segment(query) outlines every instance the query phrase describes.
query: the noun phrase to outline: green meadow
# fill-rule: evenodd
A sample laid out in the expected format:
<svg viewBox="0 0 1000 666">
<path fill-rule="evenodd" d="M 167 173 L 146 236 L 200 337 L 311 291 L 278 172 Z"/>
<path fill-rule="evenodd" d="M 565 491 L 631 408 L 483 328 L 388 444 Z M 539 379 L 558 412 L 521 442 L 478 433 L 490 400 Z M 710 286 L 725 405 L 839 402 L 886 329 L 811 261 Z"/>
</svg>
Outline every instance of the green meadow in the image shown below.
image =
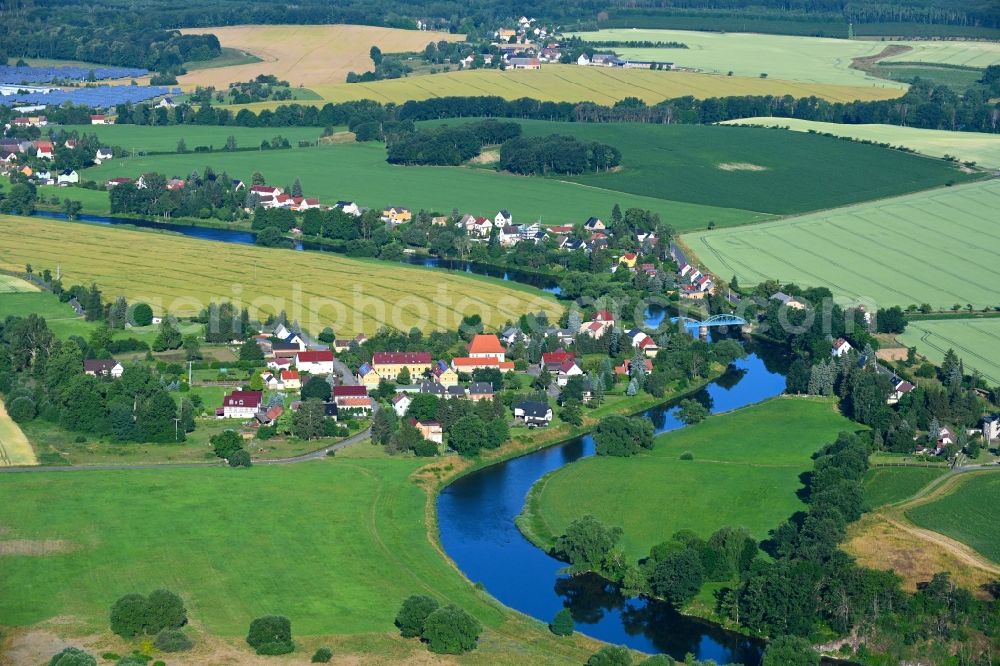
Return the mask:
<svg viewBox="0 0 1000 666">
<path fill-rule="evenodd" d="M 653 449 L 630 458 L 592 457 L 567 465 L 539 481 L 532 489 L 520 522 L 536 537 L 546 541 L 563 533 L 570 521 L 590 513 L 607 524 L 624 528 L 622 544 L 630 560 L 646 557 L 651 547 L 666 540 L 678 530 L 691 529 L 704 539 L 723 526 L 746 527 L 756 539 L 765 539 L 769 531 L 805 506 L 796 494 L 802 487 L 801 475 L 811 468 L 811 455 L 825 444 L 834 441 L 840 431 L 856 429 L 856 425 L 840 415 L 829 399 L 779 398 L 733 412 L 710 417 L 702 423 L 659 436 Z M 684 452 L 691 452 L 694 460 L 680 460 Z"/>
<path fill-rule="evenodd" d="M 192 620 L 218 636 L 240 636 L 254 617 L 270 613 L 290 616 L 297 635 L 326 635 L 394 632 L 393 619 L 401 601 L 410 594 L 419 593 L 458 603 L 492 628 L 500 624 L 505 614 L 473 589 L 430 543 L 424 526 L 425 492 L 407 478 L 422 462 L 403 459 L 329 460 L 290 466 L 257 466 L 246 471 L 223 468 L 35 473 L 0 476 L 0 557 L 5 575 L 0 576 L 0 623 L 10 626 L 32 625 L 58 616 L 86 631 L 105 631 L 109 606 L 122 594 L 164 587 L 183 595 Z M 56 541 L 59 546 L 45 556 L 5 556 L 4 539 L 33 542 Z"/>
<path fill-rule="evenodd" d="M 902 501 L 911 497 L 924 487 L 943 473 L 943 468 L 919 467 L 874 467 L 868 470 L 864 479 L 864 493 L 865 501 L 870 510 L 888 504 Z"/>
<path fill-rule="evenodd" d="M 1000 501 L 1000 476 L 992 472 L 967 476 L 938 499 L 906 510 L 906 517 L 918 526 L 939 532 L 969 546 L 994 562 L 1000 563 L 1000 525 L 988 509 Z"/>
<path fill-rule="evenodd" d="M 352 143 L 262 152 L 157 155 L 117 160 L 85 170 L 84 177 L 100 181 L 120 176 L 135 177 L 145 172 L 159 172 L 169 176 L 183 177 L 209 166 L 219 173 L 226 171 L 231 177 L 247 180 L 258 170 L 269 183 L 284 187 L 299 178 L 307 196 L 315 196 L 330 205 L 340 199 L 355 200 L 362 206 L 375 207 L 398 205 L 447 213 L 454 208 L 475 214 L 493 216 L 501 207 L 510 210 L 518 222 L 540 220 L 547 224 L 562 224 L 583 221 L 592 216 L 608 216 L 614 204 L 653 210 L 682 229 L 703 228 L 713 221 L 718 227 L 763 220 L 769 216 L 748 211 L 624 193 L 593 186 L 550 179 L 515 176 L 462 167 L 410 167 L 394 166 L 387 163 L 384 145 L 380 143 Z"/>
<path fill-rule="evenodd" d="M 237 148 L 258 148 L 263 140 L 269 141 L 279 135 L 287 139 L 294 145 L 299 141 L 318 141 L 323 130 L 313 127 L 256 128 L 231 126 L 222 127 L 207 125 L 183 125 L 149 126 L 123 124 L 125 125 L 61 125 L 54 128 L 97 136 L 108 146 L 116 146 L 130 152 L 176 152 L 179 140 L 183 139 L 189 151 L 194 151 L 196 147 L 208 147 L 222 151 L 229 136 L 236 138 Z"/>
<path fill-rule="evenodd" d="M 1000 279 L 1000 264 L 996 261 L 994 245 L 1000 234 L 1000 181 L 991 180 L 944 188 L 746 227 L 686 234 L 682 240 L 711 272 L 727 277 L 735 275 L 741 284 L 756 284 L 770 278 L 807 286 L 826 286 L 837 295 L 883 307 L 927 303 L 940 310 L 971 303 L 974 308 L 993 307 L 998 301 L 995 286 Z"/>
</svg>

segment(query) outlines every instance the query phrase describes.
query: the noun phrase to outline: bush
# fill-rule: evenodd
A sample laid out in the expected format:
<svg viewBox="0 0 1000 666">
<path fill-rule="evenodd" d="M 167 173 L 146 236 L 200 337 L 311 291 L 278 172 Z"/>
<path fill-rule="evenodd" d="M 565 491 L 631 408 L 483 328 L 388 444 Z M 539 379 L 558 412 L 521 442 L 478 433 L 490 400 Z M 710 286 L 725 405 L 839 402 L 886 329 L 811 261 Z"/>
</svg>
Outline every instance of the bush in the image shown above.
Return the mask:
<svg viewBox="0 0 1000 666">
<path fill-rule="evenodd" d="M 400 630 L 401 635 L 408 638 L 420 636 L 423 630 L 424 624 L 428 616 L 439 608 L 439 604 L 437 600 L 431 597 L 423 595 L 410 595 L 403 603 L 395 619 L 395 624 Z"/>
<path fill-rule="evenodd" d="M 52 657 L 48 666 L 96 666 L 96 659 L 88 653 L 78 648 L 72 647 L 68 647 L 63 650 Z"/>
<path fill-rule="evenodd" d="M 153 315 L 151 307 L 145 303 L 138 303 L 133 307 L 132 314 L 132 321 L 135 326 L 147 326 L 152 323 Z"/>
<path fill-rule="evenodd" d="M 159 650 L 169 653 L 180 652 L 190 650 L 193 646 L 193 642 L 184 633 L 177 629 L 167 628 L 163 628 L 157 635 L 154 641 L 154 646 Z"/>
<path fill-rule="evenodd" d="M 8 410 L 9 415 L 16 423 L 24 423 L 32 420 L 36 417 L 37 413 L 35 402 L 30 397 L 22 396 L 13 400 L 10 404 Z"/>
<path fill-rule="evenodd" d="M 166 589 L 159 589 L 152 592 L 147 599 L 147 611 L 146 632 L 150 634 L 157 633 L 164 629 L 176 629 L 187 623 L 186 610 L 180 597 Z"/>
<path fill-rule="evenodd" d="M 431 613 L 425 620 L 422 635 L 423 640 L 427 642 L 428 650 L 440 654 L 461 654 L 475 649 L 482 628 L 480 622 L 462 609 L 452 604 L 438 609 Z"/>
<path fill-rule="evenodd" d="M 332 658 L 332 651 L 326 647 L 322 647 L 317 649 L 311 659 L 311 663 L 325 663 L 329 662 Z"/>
<path fill-rule="evenodd" d="M 291 653 L 294 649 L 291 636 L 291 624 L 289 619 L 284 616 L 271 616 L 258 617 L 251 622 L 246 640 L 249 645 L 254 648 L 258 655 L 275 655 Z"/>
<path fill-rule="evenodd" d="M 557 613 L 552 621 L 549 625 L 550 631 L 554 634 L 560 636 L 568 636 L 572 635 L 575 629 L 575 624 L 571 612 L 568 608 L 564 608 Z"/>
<path fill-rule="evenodd" d="M 685 451 L 679 456 L 680 460 L 682 460 L 689 461 L 694 459 L 694 457 L 693 453 L 689 451 Z"/>
<path fill-rule="evenodd" d="M 585 664 L 588 666 L 632 666 L 633 660 L 630 652 L 627 647 L 619 646 L 607 646 L 602 648 L 592 655 Z"/>
<path fill-rule="evenodd" d="M 228 460 L 229 466 L 233 468 L 248 468 L 252 466 L 252 462 L 249 454 L 245 449 L 241 449 L 233 453 L 232 453 Z"/>
<path fill-rule="evenodd" d="M 116 634 L 127 639 L 134 638 L 144 632 L 146 626 L 148 605 L 145 597 L 141 594 L 133 593 L 119 598 L 111 608 L 110 617 L 110 628 Z"/>
</svg>

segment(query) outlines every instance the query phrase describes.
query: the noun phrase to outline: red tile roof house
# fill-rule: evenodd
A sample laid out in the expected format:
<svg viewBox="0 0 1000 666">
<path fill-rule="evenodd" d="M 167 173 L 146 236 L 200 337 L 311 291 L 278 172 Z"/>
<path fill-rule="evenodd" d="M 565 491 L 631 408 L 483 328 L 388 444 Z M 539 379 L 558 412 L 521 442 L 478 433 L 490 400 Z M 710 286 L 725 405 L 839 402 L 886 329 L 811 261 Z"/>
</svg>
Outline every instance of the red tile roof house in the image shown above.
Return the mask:
<svg viewBox="0 0 1000 666">
<path fill-rule="evenodd" d="M 368 396 L 366 387 L 357 385 L 343 385 L 333 387 L 332 392 L 332 399 L 339 408 L 353 409 L 363 407 L 366 403 L 368 409 L 371 409 L 371 400 Z"/>
<path fill-rule="evenodd" d="M 224 397 L 222 411 L 221 415 L 217 410 L 217 415 L 226 418 L 253 418 L 261 405 L 263 392 L 257 391 L 235 391 Z"/>
<path fill-rule="evenodd" d="M 334 369 L 333 365 L 334 359 L 333 351 L 299 351 L 296 355 L 296 368 L 301 372 L 307 372 L 314 375 L 321 374 L 331 374 Z"/>
<path fill-rule="evenodd" d="M 488 334 L 476 334 L 468 346 L 468 356 L 471 358 L 495 358 L 500 362 L 505 361 L 505 349 L 496 335 Z"/>
<path fill-rule="evenodd" d="M 573 361 L 576 355 L 564 350 L 560 349 L 555 351 L 542 354 L 542 365 L 551 372 L 558 371 L 560 366 L 566 361 Z"/>
</svg>

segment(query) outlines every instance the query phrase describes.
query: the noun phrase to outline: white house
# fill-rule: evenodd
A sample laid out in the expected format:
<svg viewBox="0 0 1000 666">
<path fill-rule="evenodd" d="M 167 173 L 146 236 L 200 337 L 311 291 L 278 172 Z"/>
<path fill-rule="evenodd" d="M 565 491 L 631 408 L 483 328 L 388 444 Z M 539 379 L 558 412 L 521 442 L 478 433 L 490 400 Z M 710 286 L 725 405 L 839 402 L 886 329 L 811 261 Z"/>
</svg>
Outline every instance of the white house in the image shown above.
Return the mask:
<svg viewBox="0 0 1000 666">
<path fill-rule="evenodd" d="M 334 207 L 346 213 L 359 218 L 362 214 L 360 207 L 355 202 L 349 201 L 337 201 Z"/>
<path fill-rule="evenodd" d="M 506 209 L 502 209 L 494 216 L 494 226 L 498 228 L 502 228 L 513 223 L 511 214 Z"/>
<path fill-rule="evenodd" d="M 412 402 L 412 397 L 407 393 L 398 393 L 393 397 L 392 402 L 393 408 L 398 417 L 402 417 L 404 416 L 409 406 Z"/>
<path fill-rule="evenodd" d="M 576 376 L 581 376 L 585 373 L 573 359 L 566 359 L 559 367 L 556 377 L 556 382 L 558 386 L 566 386 L 570 378 Z"/>
<path fill-rule="evenodd" d="M 84 361 L 84 371 L 86 375 L 119 378 L 123 375 L 124 368 L 121 363 L 111 359 L 92 359 Z"/>
<path fill-rule="evenodd" d="M 552 409 L 547 403 L 531 401 L 523 401 L 515 406 L 514 411 L 515 418 L 520 419 L 529 427 L 548 425 L 552 421 L 553 413 Z"/>
<path fill-rule="evenodd" d="M 96 152 L 94 160 L 95 164 L 100 165 L 104 161 L 112 159 L 113 155 L 112 151 L 110 149 L 98 148 Z"/>
<path fill-rule="evenodd" d="M 502 247 L 506 247 L 507 248 L 515 246 L 521 239 L 521 234 L 519 229 L 516 226 L 510 225 L 502 228 L 498 235 L 498 239 Z"/>
<path fill-rule="evenodd" d="M 577 60 L 577 65 L 582 66 L 589 66 L 591 63 L 590 59 L 585 54 L 581 54 Z"/>
<path fill-rule="evenodd" d="M 222 410 L 217 410 L 217 416 L 224 418 L 252 418 L 256 414 L 260 407 L 262 400 L 262 392 L 258 391 L 235 391 L 224 397 Z"/>
<path fill-rule="evenodd" d="M 334 357 L 332 351 L 300 351 L 296 356 L 296 368 L 301 372 L 307 372 L 314 375 L 324 374 L 323 375 L 331 374 L 334 369 L 333 363 Z"/>
<path fill-rule="evenodd" d="M 53 159 L 53 146 L 50 142 L 44 141 L 40 141 L 36 143 L 36 159 Z"/>
<path fill-rule="evenodd" d="M 79 183 L 79 174 L 74 170 L 67 169 L 59 173 L 57 177 L 57 184 L 62 185 L 74 184 Z"/>
<path fill-rule="evenodd" d="M 97 114 L 90 116 L 90 121 L 92 125 L 103 125 L 112 124 L 111 118 L 104 115 Z"/>
<path fill-rule="evenodd" d="M 1000 416 L 996 415 L 988 415 L 983 418 L 982 425 L 983 438 L 989 443 L 1000 437 Z"/>
<path fill-rule="evenodd" d="M 853 348 L 849 342 L 842 338 L 838 338 L 832 342 L 832 348 L 831 352 L 834 357 L 841 357 L 846 353 L 850 352 Z"/>
</svg>

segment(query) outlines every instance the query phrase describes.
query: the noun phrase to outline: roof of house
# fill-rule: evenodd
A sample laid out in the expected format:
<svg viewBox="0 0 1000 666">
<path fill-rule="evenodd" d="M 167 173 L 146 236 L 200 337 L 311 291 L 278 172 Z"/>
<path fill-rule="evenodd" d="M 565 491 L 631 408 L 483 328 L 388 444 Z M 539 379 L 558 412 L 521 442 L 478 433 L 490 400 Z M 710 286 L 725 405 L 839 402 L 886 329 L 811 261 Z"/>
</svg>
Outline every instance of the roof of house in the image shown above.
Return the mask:
<svg viewBox="0 0 1000 666">
<path fill-rule="evenodd" d="M 281 370 L 281 378 L 283 381 L 290 380 L 295 380 L 300 379 L 299 371 L 291 370 Z"/>
<path fill-rule="evenodd" d="M 438 395 L 442 395 L 446 392 L 444 388 L 440 383 L 429 381 L 425 381 L 420 384 L 419 393 L 426 393 Z"/>
<path fill-rule="evenodd" d="M 311 363 L 326 362 L 331 362 L 335 359 L 332 351 L 300 351 L 296 356 L 298 362 L 307 362 Z"/>
<path fill-rule="evenodd" d="M 339 405 L 346 408 L 357 407 L 371 407 L 371 398 L 358 396 L 349 396 L 347 397 L 343 397 L 339 399 Z"/>
<path fill-rule="evenodd" d="M 494 388 L 490 382 L 474 382 L 469 385 L 468 390 L 470 395 L 488 395 L 494 393 Z"/>
<path fill-rule="evenodd" d="M 430 364 L 432 360 L 430 352 L 374 352 L 372 364 L 381 365 L 425 364 Z"/>
<path fill-rule="evenodd" d="M 84 368 L 86 372 L 103 373 L 109 372 L 119 363 L 113 359 L 89 359 L 84 361 Z"/>
<path fill-rule="evenodd" d="M 505 349 L 496 335 L 488 334 L 476 334 L 468 346 L 469 353 L 505 353 Z"/>
<path fill-rule="evenodd" d="M 608 322 L 613 322 L 614 318 L 611 312 L 605 309 L 596 311 L 592 316 L 591 320 L 595 322 L 599 322 L 603 321 Z"/>
<path fill-rule="evenodd" d="M 395 405 L 405 400 L 410 401 L 412 400 L 407 393 L 396 393 L 392 399 L 392 403 Z"/>
<path fill-rule="evenodd" d="M 544 365 L 555 364 L 560 364 L 567 360 L 571 360 L 575 358 L 574 354 L 565 350 L 560 349 L 552 352 L 547 352 L 542 354 L 542 361 Z"/>
<path fill-rule="evenodd" d="M 235 391 L 224 397 L 223 406 L 235 406 L 254 407 L 260 405 L 263 393 L 259 391 Z"/>
<path fill-rule="evenodd" d="M 452 359 L 453 366 L 460 367 L 480 367 L 490 365 L 499 367 L 499 360 L 495 357 L 473 358 L 469 357 L 457 357 Z"/>
<path fill-rule="evenodd" d="M 340 386 L 334 386 L 332 390 L 332 395 L 335 397 L 348 397 L 367 396 L 367 388 L 359 385 L 342 385 Z"/>
<path fill-rule="evenodd" d="M 567 373 L 575 367 L 578 367 L 574 359 L 567 359 L 560 364 L 559 369 L 559 373 Z"/>
<path fill-rule="evenodd" d="M 524 416 L 537 417 L 545 417 L 551 409 L 547 403 L 534 401 L 523 401 L 517 404 L 517 409 L 523 412 Z"/>
</svg>

